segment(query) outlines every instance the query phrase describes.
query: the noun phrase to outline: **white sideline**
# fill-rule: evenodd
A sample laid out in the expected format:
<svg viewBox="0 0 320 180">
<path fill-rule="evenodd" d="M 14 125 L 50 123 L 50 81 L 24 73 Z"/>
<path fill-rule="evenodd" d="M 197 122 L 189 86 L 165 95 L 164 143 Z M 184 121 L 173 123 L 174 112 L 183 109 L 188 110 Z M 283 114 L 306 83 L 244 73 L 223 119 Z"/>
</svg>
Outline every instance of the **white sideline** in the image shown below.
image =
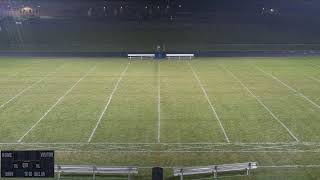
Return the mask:
<svg viewBox="0 0 320 180">
<path fill-rule="evenodd" d="M 88 76 L 90 72 L 94 70 L 97 67 L 95 66 L 91 68 L 90 69 L 90 70 L 83 76 L 69 89 L 54 103 L 40 119 L 25 133 L 18 141 L 19 142 L 21 142 L 25 137 L 26 136 L 43 120 L 60 102 L 79 84 L 82 80 Z"/>
<path fill-rule="evenodd" d="M 242 87 L 246 89 L 251 95 L 253 97 L 258 101 L 261 106 L 265 108 L 274 119 L 278 121 L 278 123 L 282 125 L 282 127 L 286 129 L 286 130 L 290 135 L 296 142 L 299 142 L 298 138 L 294 135 L 291 131 L 277 116 L 262 102 L 260 98 L 255 95 L 243 82 L 229 70 L 224 66 L 222 64 L 223 69 L 227 72 L 236 80 L 242 85 Z"/>
<path fill-rule="evenodd" d="M 310 76 L 308 76 L 309 78 L 320 83 L 320 79 L 315 78 Z"/>
<path fill-rule="evenodd" d="M 301 142 L 251 142 L 253 143 L 247 142 L 236 142 L 228 143 L 224 142 L 210 143 L 204 142 L 184 143 L 166 143 L 162 142 L 160 143 L 146 143 L 142 142 L 128 143 L 124 143 L 104 142 L 95 142 L 97 143 L 89 142 L 91 143 L 85 142 L 19 142 L 21 143 L 15 142 L 0 142 L 0 145 L 160 145 L 183 145 L 181 146 L 188 145 L 206 145 L 223 146 L 227 145 L 231 146 L 235 145 L 236 146 L 243 146 L 264 145 L 288 145 L 292 146 L 297 145 L 316 146 L 320 146 L 320 142 L 303 142 L 299 141 Z"/>
<path fill-rule="evenodd" d="M 306 96 L 295 89 L 283 82 L 279 79 L 273 75 L 269 73 L 266 72 L 260 68 L 256 66 L 255 67 L 255 68 L 267 75 L 271 77 L 286 87 L 293 92 L 297 94 L 301 97 L 303 98 L 315 106 L 320 109 L 320 105 L 319 105 L 307 97 Z"/>
<path fill-rule="evenodd" d="M 161 135 L 160 137 L 161 129 L 161 106 L 160 108 L 161 102 L 161 88 L 160 84 L 161 86 L 160 82 L 161 84 L 160 77 L 160 63 L 158 60 L 158 100 L 157 104 L 158 118 L 158 131 L 157 142 L 160 143 L 160 141 Z"/>
<path fill-rule="evenodd" d="M 100 124 L 103 117 L 109 106 L 109 104 L 110 104 L 113 97 L 113 96 L 118 88 L 119 85 L 123 78 L 123 77 L 127 70 L 130 64 L 130 61 L 129 61 L 126 67 L 120 75 L 117 82 L 116 82 L 115 86 L 108 99 L 107 103 L 104 108 L 100 115 L 98 120 L 90 136 L 87 141 L 88 143 L 91 142 L 92 139 L 99 125 Z"/>
<path fill-rule="evenodd" d="M 269 165 L 261 166 L 259 164 L 259 168 L 320 168 L 320 165 L 312 164 L 310 165 L 271 165 L 267 166 Z"/>
<path fill-rule="evenodd" d="M 196 151 L 190 150 L 164 150 L 55 150 L 55 152 L 68 153 L 106 153 L 110 152 L 115 153 L 319 153 L 320 151 L 306 150 L 291 150 L 287 151 L 283 150 L 272 150 L 268 151 L 264 150 L 219 150 L 202 150 L 204 151 L 198 150 L 200 151 L 194 150 Z"/>
<path fill-rule="evenodd" d="M 53 72 L 48 73 L 46 76 L 39 80 L 35 82 L 29 86 L 25 88 L 10 99 L 6 102 L 1 105 L 0 104 L 0 109 L 4 107 L 12 101 L 21 95 L 25 92 L 27 91 L 37 84 L 41 83 L 46 78 L 51 74 L 52 74 L 56 73 L 59 69 L 63 67 L 65 65 L 62 65 L 59 67 Z"/>
<path fill-rule="evenodd" d="M 213 105 L 210 100 L 206 91 L 199 78 L 191 64 L 188 61 L 188 64 L 193 73 L 194 76 L 203 92 L 203 93 L 211 108 L 214 114 L 224 135 L 225 139 L 229 144 L 230 142 L 230 141 L 225 130 L 217 113 Z"/>
</svg>

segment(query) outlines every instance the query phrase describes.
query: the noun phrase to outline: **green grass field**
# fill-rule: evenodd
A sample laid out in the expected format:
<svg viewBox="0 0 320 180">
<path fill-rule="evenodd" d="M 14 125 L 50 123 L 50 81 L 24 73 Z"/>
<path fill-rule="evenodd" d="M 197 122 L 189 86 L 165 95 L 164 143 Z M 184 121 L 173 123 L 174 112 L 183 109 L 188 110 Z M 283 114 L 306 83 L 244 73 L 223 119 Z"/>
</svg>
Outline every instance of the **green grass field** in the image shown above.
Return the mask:
<svg viewBox="0 0 320 180">
<path fill-rule="evenodd" d="M 150 166 L 165 166 L 166 179 L 174 179 L 170 167 L 179 166 L 192 166 L 257 161 L 260 167 L 248 177 L 225 177 L 225 179 L 318 179 L 320 175 L 320 57 L 294 57 L 290 58 L 210 58 L 206 59 L 158 61 L 147 60 L 68 58 L 0 58 L 0 150 L 23 149 L 56 149 L 56 164 L 93 164 L 107 166 L 141 166 L 140 176 L 134 179 L 150 179 Z M 64 177 L 75 179 L 84 179 L 87 177 Z"/>
</svg>

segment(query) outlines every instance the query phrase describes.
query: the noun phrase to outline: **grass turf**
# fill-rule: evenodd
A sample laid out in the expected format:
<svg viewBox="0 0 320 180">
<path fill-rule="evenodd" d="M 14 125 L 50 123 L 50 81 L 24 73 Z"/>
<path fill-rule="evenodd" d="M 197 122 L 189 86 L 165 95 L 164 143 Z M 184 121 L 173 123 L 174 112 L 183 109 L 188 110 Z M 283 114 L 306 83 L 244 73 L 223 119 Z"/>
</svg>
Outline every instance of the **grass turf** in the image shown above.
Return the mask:
<svg viewBox="0 0 320 180">
<path fill-rule="evenodd" d="M 296 57 L 292 58 L 219 58 L 197 59 L 190 61 L 163 61 L 139 60 L 130 62 L 126 59 L 52 58 L 0 58 L 0 149 L 55 149 L 57 153 L 57 164 L 93 164 L 110 166 L 115 165 L 133 165 L 142 167 L 161 166 L 169 167 L 176 166 L 191 166 L 256 161 L 262 166 L 299 165 L 319 165 L 320 125 L 320 59 L 316 57 Z M 262 168 L 253 173 L 251 179 L 279 179 L 292 178 L 316 179 L 319 175 L 318 168 L 307 168 L 303 167 L 293 168 Z M 142 169 L 140 178 L 150 179 L 150 169 Z M 170 179 L 171 169 L 166 169 L 166 177 Z M 98 120 L 104 110 L 100 123 Z M 21 139 L 24 144 L 16 143 Z M 92 139 L 87 143 L 92 132 Z M 242 177 L 232 177 L 237 179 Z"/>
</svg>

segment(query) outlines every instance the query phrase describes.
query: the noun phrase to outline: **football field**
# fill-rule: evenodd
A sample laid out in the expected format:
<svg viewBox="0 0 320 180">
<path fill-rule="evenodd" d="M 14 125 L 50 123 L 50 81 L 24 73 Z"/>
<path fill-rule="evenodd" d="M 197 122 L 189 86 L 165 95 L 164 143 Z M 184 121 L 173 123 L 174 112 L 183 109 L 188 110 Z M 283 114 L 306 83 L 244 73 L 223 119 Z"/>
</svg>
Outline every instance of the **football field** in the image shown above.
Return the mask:
<svg viewBox="0 0 320 180">
<path fill-rule="evenodd" d="M 88 165 L 93 164 L 105 166 L 141 166 L 141 175 L 135 179 L 150 179 L 149 167 L 158 166 L 165 167 L 166 178 L 171 179 L 172 172 L 171 167 L 180 166 L 194 166 L 256 161 L 260 167 L 248 178 L 255 179 L 317 179 L 320 175 L 320 57 L 229 58 L 198 58 L 191 60 L 133 60 L 114 58 L 0 58 L 0 150 L 23 149 L 52 149 L 56 151 L 56 164 Z M 245 177 L 228 177 L 232 179 L 242 179 Z"/>
</svg>

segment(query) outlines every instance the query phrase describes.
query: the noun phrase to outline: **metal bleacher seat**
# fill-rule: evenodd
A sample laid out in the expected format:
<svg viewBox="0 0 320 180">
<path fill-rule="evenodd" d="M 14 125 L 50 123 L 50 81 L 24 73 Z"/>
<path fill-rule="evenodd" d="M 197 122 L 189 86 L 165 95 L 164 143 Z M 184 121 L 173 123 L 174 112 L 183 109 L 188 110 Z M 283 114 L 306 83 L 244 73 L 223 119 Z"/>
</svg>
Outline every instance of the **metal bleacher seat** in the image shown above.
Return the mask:
<svg viewBox="0 0 320 180">
<path fill-rule="evenodd" d="M 62 174 L 71 175 L 92 175 L 94 180 L 96 175 L 127 175 L 129 180 L 130 178 L 131 180 L 131 176 L 135 174 L 138 174 L 138 168 L 134 167 L 101 167 L 93 166 L 75 165 L 58 165 L 55 167 L 55 171 L 58 175 L 58 178 L 59 180 Z"/>
<path fill-rule="evenodd" d="M 255 162 L 247 162 L 245 163 L 226 164 L 222 165 L 215 165 L 199 167 L 178 167 L 173 169 L 173 172 L 174 176 L 180 176 L 180 180 L 184 180 L 183 179 L 184 176 L 193 175 L 210 174 L 213 174 L 216 179 L 218 175 L 218 173 L 229 172 L 246 171 L 246 174 L 249 175 L 249 171 L 257 168 L 257 163 Z"/>
</svg>

